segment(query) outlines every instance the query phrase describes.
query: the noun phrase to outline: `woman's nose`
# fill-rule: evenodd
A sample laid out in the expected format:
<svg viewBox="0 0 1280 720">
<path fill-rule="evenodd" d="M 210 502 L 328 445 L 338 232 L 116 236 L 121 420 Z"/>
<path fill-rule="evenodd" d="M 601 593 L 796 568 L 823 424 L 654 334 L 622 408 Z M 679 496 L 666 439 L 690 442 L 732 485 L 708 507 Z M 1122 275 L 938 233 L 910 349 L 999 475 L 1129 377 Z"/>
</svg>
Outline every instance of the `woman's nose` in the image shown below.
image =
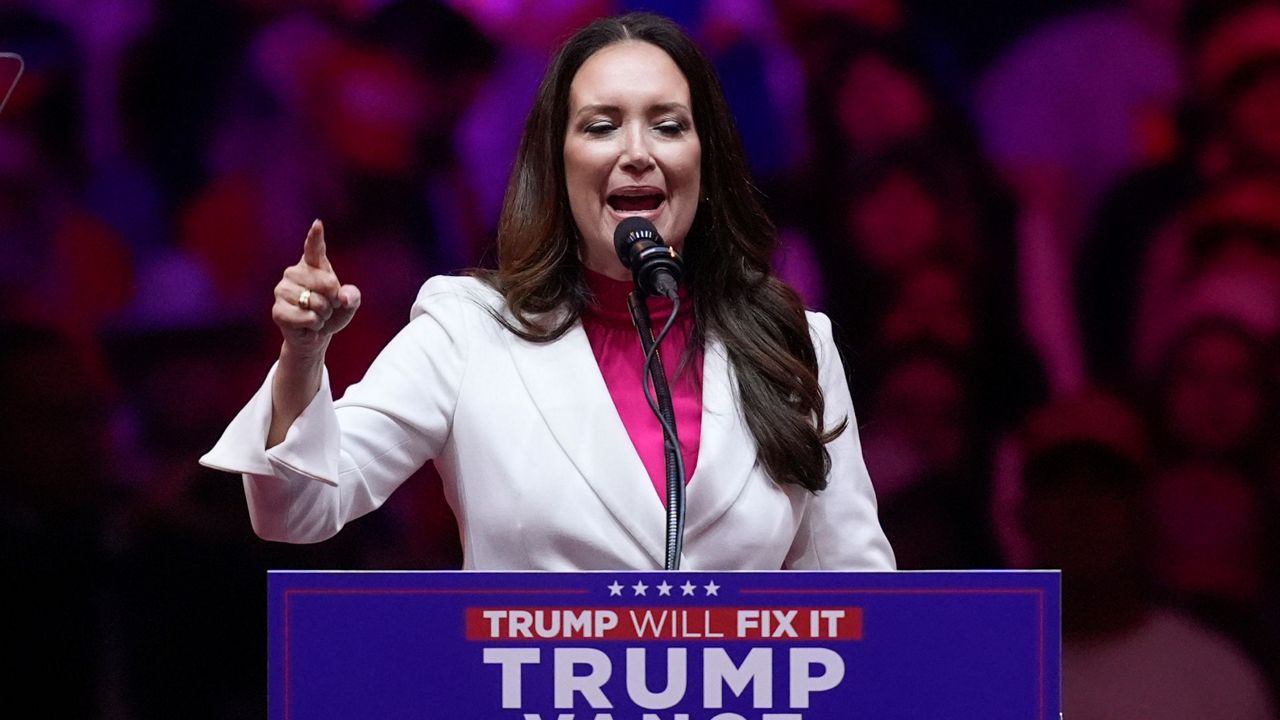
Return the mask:
<svg viewBox="0 0 1280 720">
<path fill-rule="evenodd" d="M 624 144 L 620 161 L 624 170 L 634 173 L 642 173 L 651 168 L 654 164 L 648 138 L 643 127 L 638 124 L 633 124 L 628 127 L 623 136 Z"/>
</svg>

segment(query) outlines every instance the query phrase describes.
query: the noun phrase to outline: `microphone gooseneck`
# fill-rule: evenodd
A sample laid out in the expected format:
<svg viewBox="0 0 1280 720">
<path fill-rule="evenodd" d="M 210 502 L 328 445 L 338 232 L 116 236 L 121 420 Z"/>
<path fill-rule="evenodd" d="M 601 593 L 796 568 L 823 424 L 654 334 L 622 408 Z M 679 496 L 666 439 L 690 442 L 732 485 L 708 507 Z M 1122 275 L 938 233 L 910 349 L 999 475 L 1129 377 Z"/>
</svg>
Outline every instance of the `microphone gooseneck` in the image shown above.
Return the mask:
<svg viewBox="0 0 1280 720">
<path fill-rule="evenodd" d="M 637 290 L 628 296 L 628 305 L 640 338 L 645 361 L 641 380 L 645 398 L 663 430 L 666 486 L 667 523 L 664 567 L 668 570 L 679 570 L 685 521 L 685 469 L 682 451 L 679 444 L 673 403 L 659 350 L 661 343 L 672 328 L 681 306 L 676 286 L 682 274 L 682 262 L 673 249 L 667 246 L 650 221 L 633 216 L 620 222 L 614 233 L 615 248 L 623 265 L 631 269 Z M 646 297 L 650 295 L 665 296 L 673 301 L 672 312 L 660 332 L 654 337 Z M 653 394 L 649 390 L 652 377 Z"/>
</svg>

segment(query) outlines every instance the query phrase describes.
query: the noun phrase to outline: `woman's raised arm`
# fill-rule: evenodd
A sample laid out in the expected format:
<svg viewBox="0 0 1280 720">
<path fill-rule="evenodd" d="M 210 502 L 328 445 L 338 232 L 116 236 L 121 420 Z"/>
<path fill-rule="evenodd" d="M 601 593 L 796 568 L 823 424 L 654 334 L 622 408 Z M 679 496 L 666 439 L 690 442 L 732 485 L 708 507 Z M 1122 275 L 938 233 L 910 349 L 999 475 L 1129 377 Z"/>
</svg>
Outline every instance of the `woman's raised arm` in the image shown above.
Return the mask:
<svg viewBox="0 0 1280 720">
<path fill-rule="evenodd" d="M 331 337 L 347 325 L 360 305 L 361 293 L 355 285 L 342 285 L 327 258 L 323 224 L 315 219 L 307 235 L 301 260 L 284 271 L 282 279 L 275 288 L 272 318 L 282 331 L 283 339 L 279 360 L 272 387 L 272 417 L 266 445 L 268 449 L 283 441 L 288 429 L 307 406 L 320 387 L 325 353 Z"/>
</svg>

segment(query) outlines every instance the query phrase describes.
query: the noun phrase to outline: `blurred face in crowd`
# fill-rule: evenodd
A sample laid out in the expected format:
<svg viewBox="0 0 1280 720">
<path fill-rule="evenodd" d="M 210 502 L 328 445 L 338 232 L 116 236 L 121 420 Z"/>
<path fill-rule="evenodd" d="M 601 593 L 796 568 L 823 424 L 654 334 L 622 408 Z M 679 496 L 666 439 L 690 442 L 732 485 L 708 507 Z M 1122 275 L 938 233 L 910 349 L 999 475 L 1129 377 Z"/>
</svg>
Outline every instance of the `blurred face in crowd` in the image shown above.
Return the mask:
<svg viewBox="0 0 1280 720">
<path fill-rule="evenodd" d="M 918 268 L 903 279 L 893 306 L 885 318 L 882 327 L 882 341 L 891 344 L 920 340 L 927 340 L 958 349 L 967 348 L 972 342 L 975 334 L 971 299 L 960 273 L 942 265 L 933 264 Z"/>
<path fill-rule="evenodd" d="M 228 391 L 231 384 L 241 387 L 254 377 L 250 368 L 257 359 L 251 352 L 242 352 L 238 358 L 229 350 L 223 353 L 176 352 L 152 362 L 135 393 L 144 418 L 148 449 L 158 457 L 190 457 L 217 439 L 225 425 L 225 418 L 234 416 L 237 397 L 243 397 L 243 390 L 238 394 Z"/>
<path fill-rule="evenodd" d="M 328 140 L 344 161 L 354 169 L 380 176 L 402 176 L 410 172 L 418 156 L 416 145 L 420 132 L 438 121 L 432 114 L 438 103 L 428 102 L 431 95 L 428 85 L 417 70 L 391 52 L 346 46 L 335 52 L 326 62 L 323 100 L 315 107 Z"/>
<path fill-rule="evenodd" d="M 1242 449 L 1254 439 L 1262 414 L 1263 392 L 1258 359 L 1244 338 L 1223 328 L 1198 332 L 1184 344 L 1173 360 L 1172 372 L 1165 401 L 1165 414 L 1173 440 L 1194 454 L 1214 454 Z"/>
<path fill-rule="evenodd" d="M 868 54 L 856 59 L 849 64 L 835 100 L 837 116 L 842 130 L 850 144 L 860 151 L 873 151 L 899 140 L 923 134 L 929 121 L 929 103 L 922 88 L 914 78 L 880 57 Z"/>
<path fill-rule="evenodd" d="M 1090 585 L 1114 580 L 1132 571 L 1140 561 L 1139 549 L 1145 542 L 1138 517 L 1142 510 L 1131 493 L 1101 486 L 1092 478 L 1083 475 L 1066 479 L 1048 488 L 1039 488 L 1029 491 L 1023 505 L 1023 526 L 1033 547 L 1036 566 L 1059 568 L 1074 582 Z"/>
<path fill-rule="evenodd" d="M 90 508 L 99 500 L 106 447 L 106 399 L 101 388 L 91 381 L 85 363 L 64 340 L 37 347 L 26 347 L 0 360 L 0 401 L 8 416 L 22 421 L 9 423 L 0 441 L 0 447 L 7 461 L 5 496 L 15 492 L 23 501 L 33 503 L 42 509 L 83 507 Z"/>
<path fill-rule="evenodd" d="M 941 361 L 926 356 L 907 359 L 888 373 L 878 394 L 874 413 L 882 432 L 893 433 L 915 452 L 919 461 L 928 471 L 941 472 L 957 469 L 964 459 L 966 415 L 963 383 L 953 369 Z"/>
<path fill-rule="evenodd" d="M 1280 164 L 1280 71 L 1272 70 L 1251 84 L 1238 95 L 1229 111 L 1230 130 L 1243 153 L 1260 155 L 1268 164 Z"/>
<path fill-rule="evenodd" d="M 1124 0 L 1123 5 L 1127 6 L 1142 24 L 1156 33 L 1157 37 L 1161 36 L 1174 37 L 1179 30 L 1188 0 Z"/>
<path fill-rule="evenodd" d="M 701 182 L 701 145 L 694 125 L 689 85 L 677 65 L 663 50 L 646 42 L 626 41 L 603 48 L 585 61 L 570 85 L 568 121 L 564 146 L 565 179 L 570 207 L 582 241 L 581 250 L 585 264 L 593 270 L 620 279 L 630 277 L 613 250 L 613 232 L 620 220 L 633 215 L 650 219 L 667 243 L 680 250 L 697 211 Z"/>
<path fill-rule="evenodd" d="M 862 255 L 879 271 L 898 273 L 923 260 L 941 243 L 941 213 L 937 202 L 915 177 L 904 171 L 896 171 L 891 173 L 867 195 L 856 199 L 847 210 L 847 226 Z"/>
<path fill-rule="evenodd" d="M 1204 262 L 1205 268 L 1241 268 L 1253 273 L 1269 273 L 1275 278 L 1280 278 L 1280 247 L 1276 247 L 1276 235 L 1269 233 L 1239 232 L 1225 238 L 1219 247 Z"/>
<path fill-rule="evenodd" d="M 1151 542 L 1150 514 L 1146 478 L 1141 464 L 1112 442 L 1065 437 L 1058 443 L 1034 450 L 1023 458 L 1022 474 L 1023 498 L 1019 516 L 1033 552 L 1034 566 L 1061 568 L 1064 574 L 1064 612 L 1092 609 L 1110 612 L 1109 603 L 1118 599 L 1113 593 L 1134 593 L 1134 582 L 1145 582 Z"/>
<path fill-rule="evenodd" d="M 1263 554 L 1265 539 L 1263 509 L 1248 477 L 1232 472 L 1221 465 L 1189 463 L 1163 473 L 1153 488 L 1154 516 L 1159 546 L 1157 565 L 1165 585 L 1177 590 L 1252 600 L 1261 587 L 1261 572 L 1265 565 Z"/>
</svg>

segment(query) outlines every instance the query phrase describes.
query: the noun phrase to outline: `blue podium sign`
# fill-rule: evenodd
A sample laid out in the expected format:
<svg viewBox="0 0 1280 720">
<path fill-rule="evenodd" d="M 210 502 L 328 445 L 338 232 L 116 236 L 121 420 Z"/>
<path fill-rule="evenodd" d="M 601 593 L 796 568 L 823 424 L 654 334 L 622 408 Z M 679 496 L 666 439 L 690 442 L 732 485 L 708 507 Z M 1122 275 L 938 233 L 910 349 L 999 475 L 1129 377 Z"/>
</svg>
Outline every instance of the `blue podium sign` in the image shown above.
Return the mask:
<svg viewBox="0 0 1280 720">
<path fill-rule="evenodd" d="M 655 573 L 304 572 L 274 571 L 269 574 L 269 701 L 272 720 L 469 718 L 500 720 L 787 720 L 967 718 L 1057 720 L 1060 710 L 1060 575 L 1051 571 L 850 573 L 809 572 Z"/>
</svg>

